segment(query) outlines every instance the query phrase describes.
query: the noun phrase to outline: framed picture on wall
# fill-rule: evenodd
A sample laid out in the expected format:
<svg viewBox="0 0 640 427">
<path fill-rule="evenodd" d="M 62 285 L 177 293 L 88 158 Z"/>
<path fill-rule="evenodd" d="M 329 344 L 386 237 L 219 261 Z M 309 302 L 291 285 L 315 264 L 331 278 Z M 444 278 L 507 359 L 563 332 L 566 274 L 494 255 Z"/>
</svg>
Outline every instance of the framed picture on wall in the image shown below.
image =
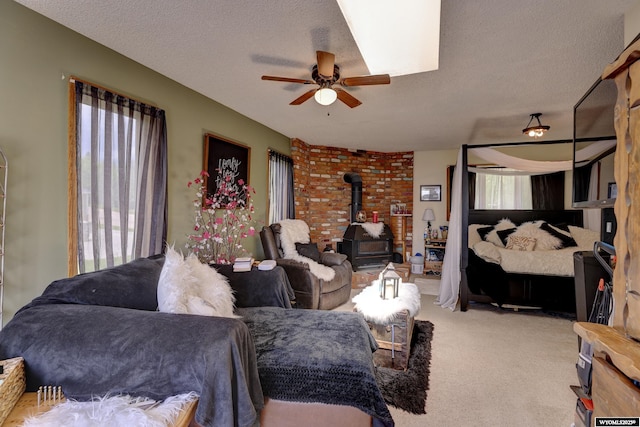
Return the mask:
<svg viewBox="0 0 640 427">
<path fill-rule="evenodd" d="M 213 134 L 206 133 L 204 137 L 204 148 L 203 169 L 207 171 L 209 175 L 206 185 L 207 195 L 215 194 L 219 187 L 220 183 L 226 180 L 228 185 L 236 186 L 238 187 L 244 184 L 249 184 L 250 158 L 250 147 L 226 139 Z"/>
<path fill-rule="evenodd" d="M 420 201 L 441 201 L 441 185 L 420 185 Z"/>
</svg>

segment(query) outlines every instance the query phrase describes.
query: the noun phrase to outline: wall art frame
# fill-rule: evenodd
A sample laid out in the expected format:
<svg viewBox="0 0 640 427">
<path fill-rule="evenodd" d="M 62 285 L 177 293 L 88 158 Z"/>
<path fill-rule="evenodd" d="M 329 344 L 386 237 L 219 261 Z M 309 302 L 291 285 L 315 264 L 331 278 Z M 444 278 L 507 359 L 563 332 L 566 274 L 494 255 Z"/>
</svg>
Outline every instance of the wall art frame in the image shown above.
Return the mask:
<svg viewBox="0 0 640 427">
<path fill-rule="evenodd" d="M 203 170 L 207 171 L 209 175 L 206 184 L 206 195 L 209 196 L 217 192 L 219 185 L 219 180 L 226 176 L 230 177 L 228 181 L 237 186 L 239 181 L 249 184 L 250 172 L 250 159 L 251 147 L 211 133 L 204 134 L 204 145 Z"/>
<path fill-rule="evenodd" d="M 420 201 L 442 201 L 441 185 L 420 185 Z"/>
</svg>

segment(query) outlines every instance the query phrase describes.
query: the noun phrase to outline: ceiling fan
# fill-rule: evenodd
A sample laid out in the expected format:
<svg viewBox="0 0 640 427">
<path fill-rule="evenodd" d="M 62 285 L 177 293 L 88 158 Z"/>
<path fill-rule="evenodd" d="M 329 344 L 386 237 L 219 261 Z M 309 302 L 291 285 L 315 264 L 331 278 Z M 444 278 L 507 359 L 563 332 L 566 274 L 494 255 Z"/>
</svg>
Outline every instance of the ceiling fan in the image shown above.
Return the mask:
<svg viewBox="0 0 640 427">
<path fill-rule="evenodd" d="M 338 99 L 351 108 L 359 106 L 362 102 L 341 88 L 334 88 L 333 85 L 338 84 L 345 87 L 372 85 L 390 84 L 390 76 L 385 74 L 366 76 L 340 78 L 340 70 L 339 66 L 335 64 L 335 54 L 323 51 L 317 51 L 317 64 L 312 67 L 311 80 L 263 75 L 261 80 L 279 81 L 284 82 L 304 84 L 317 84 L 318 87 L 306 92 L 291 102 L 290 105 L 299 105 L 311 98 L 315 96 L 316 101 L 323 105 L 329 105 Z"/>
</svg>

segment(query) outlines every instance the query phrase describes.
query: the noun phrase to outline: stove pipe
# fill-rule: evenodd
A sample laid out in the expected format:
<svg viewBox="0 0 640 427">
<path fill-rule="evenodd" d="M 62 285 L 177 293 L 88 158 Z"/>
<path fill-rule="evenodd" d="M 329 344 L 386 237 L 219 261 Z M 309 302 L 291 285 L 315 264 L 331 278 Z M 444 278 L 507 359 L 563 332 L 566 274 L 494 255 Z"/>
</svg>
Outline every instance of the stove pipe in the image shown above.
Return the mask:
<svg viewBox="0 0 640 427">
<path fill-rule="evenodd" d="M 343 177 L 344 181 L 352 185 L 351 200 L 350 222 L 352 223 L 355 222 L 356 215 L 358 211 L 362 209 L 362 180 L 359 174 L 355 173 L 345 173 Z"/>
</svg>

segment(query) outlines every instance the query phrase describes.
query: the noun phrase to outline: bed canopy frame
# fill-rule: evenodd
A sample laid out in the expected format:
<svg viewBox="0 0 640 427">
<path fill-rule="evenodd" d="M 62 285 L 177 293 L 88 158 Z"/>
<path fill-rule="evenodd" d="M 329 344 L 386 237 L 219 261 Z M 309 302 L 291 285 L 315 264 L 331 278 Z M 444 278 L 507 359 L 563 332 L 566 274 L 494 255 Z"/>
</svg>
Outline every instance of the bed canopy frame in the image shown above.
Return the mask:
<svg viewBox="0 0 640 427">
<path fill-rule="evenodd" d="M 462 311 L 466 311 L 469 300 L 481 302 L 491 302 L 491 298 L 483 295 L 471 294 L 467 284 L 466 269 L 468 265 L 468 229 L 471 214 L 473 221 L 494 219 L 510 216 L 517 222 L 523 222 L 539 219 L 541 215 L 548 221 L 565 222 L 583 226 L 583 211 L 573 209 L 552 211 L 530 210 L 476 210 L 469 207 L 469 152 L 486 160 L 496 166 L 506 166 L 517 171 L 512 174 L 522 174 L 533 175 L 572 170 L 574 162 L 593 157 L 615 145 L 615 140 L 605 138 L 588 140 L 597 142 L 582 150 L 575 152 L 575 140 L 563 140 L 501 143 L 469 146 L 465 144 L 460 149 L 452 181 L 450 223 L 439 294 L 435 304 L 454 310 L 460 300 Z M 555 161 L 538 161 L 519 158 L 502 153 L 497 148 L 551 145 L 552 144 L 573 144 L 574 159 Z"/>
</svg>

